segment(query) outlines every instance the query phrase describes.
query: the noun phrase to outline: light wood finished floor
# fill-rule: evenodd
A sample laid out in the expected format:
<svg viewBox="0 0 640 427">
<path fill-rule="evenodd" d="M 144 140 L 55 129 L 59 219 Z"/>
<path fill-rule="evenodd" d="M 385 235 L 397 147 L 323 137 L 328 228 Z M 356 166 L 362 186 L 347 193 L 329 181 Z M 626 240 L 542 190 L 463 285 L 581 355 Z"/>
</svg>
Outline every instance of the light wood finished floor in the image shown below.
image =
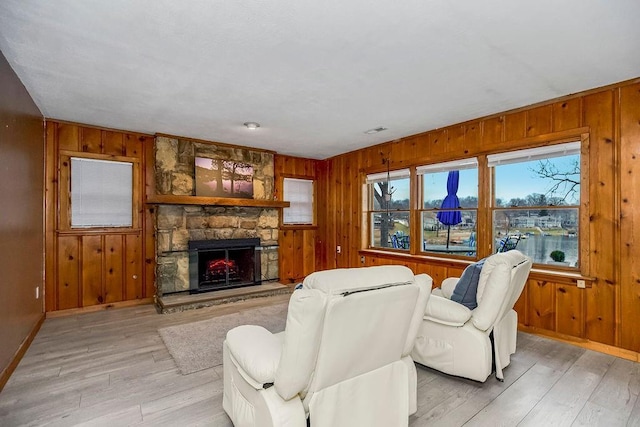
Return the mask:
<svg viewBox="0 0 640 427">
<path fill-rule="evenodd" d="M 179 426 L 193 425 L 210 426 L 230 426 L 231 422 L 222 409 L 222 372 L 220 366 L 184 376 L 179 373 L 156 330 L 161 327 L 191 322 L 287 300 L 287 294 L 172 314 L 157 314 L 151 305 L 47 319 L 22 361 L 0 395 L 0 426 L 35 425 L 107 425 L 111 427 L 127 425 Z M 410 418 L 410 426 L 569 426 L 573 425 L 604 426 L 640 426 L 640 364 L 535 336 L 520 333 L 518 349 L 505 373 L 505 383 L 500 383 L 491 377 L 483 384 L 444 375 L 422 367 L 418 368 L 418 412 Z"/>
</svg>

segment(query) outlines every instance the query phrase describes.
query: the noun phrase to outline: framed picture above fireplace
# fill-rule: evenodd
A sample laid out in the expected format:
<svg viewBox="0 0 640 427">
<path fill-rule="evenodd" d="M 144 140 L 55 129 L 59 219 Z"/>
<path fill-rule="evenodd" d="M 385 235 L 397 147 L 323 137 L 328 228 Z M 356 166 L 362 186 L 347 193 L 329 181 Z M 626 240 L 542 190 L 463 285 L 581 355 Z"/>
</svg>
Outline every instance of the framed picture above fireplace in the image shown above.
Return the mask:
<svg viewBox="0 0 640 427">
<path fill-rule="evenodd" d="M 216 159 L 201 157 L 195 157 L 195 184 L 196 196 L 253 199 L 253 181 L 254 171 L 252 165 L 231 160 Z"/>
</svg>

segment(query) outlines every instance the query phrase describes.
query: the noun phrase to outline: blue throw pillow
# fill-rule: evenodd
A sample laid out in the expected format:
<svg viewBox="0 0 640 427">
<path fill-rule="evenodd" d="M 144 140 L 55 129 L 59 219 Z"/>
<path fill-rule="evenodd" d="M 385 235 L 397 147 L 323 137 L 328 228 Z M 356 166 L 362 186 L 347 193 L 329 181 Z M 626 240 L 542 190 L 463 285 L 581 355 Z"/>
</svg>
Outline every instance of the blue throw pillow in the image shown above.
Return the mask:
<svg viewBox="0 0 640 427">
<path fill-rule="evenodd" d="M 485 260 L 484 259 L 470 265 L 465 269 L 456 286 L 450 299 L 464 305 L 471 310 L 475 309 L 477 306 L 477 302 L 476 297 L 479 278 Z"/>
</svg>

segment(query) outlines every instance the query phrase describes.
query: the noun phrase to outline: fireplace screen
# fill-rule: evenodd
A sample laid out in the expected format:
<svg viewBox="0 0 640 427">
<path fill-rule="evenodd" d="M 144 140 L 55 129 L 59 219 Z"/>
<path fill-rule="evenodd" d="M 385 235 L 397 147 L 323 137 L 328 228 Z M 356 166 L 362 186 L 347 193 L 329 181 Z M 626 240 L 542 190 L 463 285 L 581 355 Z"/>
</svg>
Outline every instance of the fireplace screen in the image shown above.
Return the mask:
<svg viewBox="0 0 640 427">
<path fill-rule="evenodd" d="M 260 260 L 256 250 L 259 246 L 259 239 L 230 239 L 226 240 L 195 241 L 189 243 L 189 259 L 190 289 L 191 293 L 197 293 L 260 284 Z"/>
</svg>

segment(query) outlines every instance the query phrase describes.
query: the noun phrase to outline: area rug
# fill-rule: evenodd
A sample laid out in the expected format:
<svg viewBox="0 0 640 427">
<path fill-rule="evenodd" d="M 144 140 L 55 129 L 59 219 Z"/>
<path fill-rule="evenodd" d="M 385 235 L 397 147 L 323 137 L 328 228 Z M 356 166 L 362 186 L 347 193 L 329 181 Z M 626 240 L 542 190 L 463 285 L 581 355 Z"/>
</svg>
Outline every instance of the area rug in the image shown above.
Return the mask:
<svg viewBox="0 0 640 427">
<path fill-rule="evenodd" d="M 271 306 L 253 309 L 200 321 L 158 329 L 160 335 L 182 374 L 186 375 L 222 364 L 222 345 L 228 330 L 240 325 L 250 324 L 262 326 L 274 333 L 283 331 L 285 327 L 288 302 Z"/>
</svg>

